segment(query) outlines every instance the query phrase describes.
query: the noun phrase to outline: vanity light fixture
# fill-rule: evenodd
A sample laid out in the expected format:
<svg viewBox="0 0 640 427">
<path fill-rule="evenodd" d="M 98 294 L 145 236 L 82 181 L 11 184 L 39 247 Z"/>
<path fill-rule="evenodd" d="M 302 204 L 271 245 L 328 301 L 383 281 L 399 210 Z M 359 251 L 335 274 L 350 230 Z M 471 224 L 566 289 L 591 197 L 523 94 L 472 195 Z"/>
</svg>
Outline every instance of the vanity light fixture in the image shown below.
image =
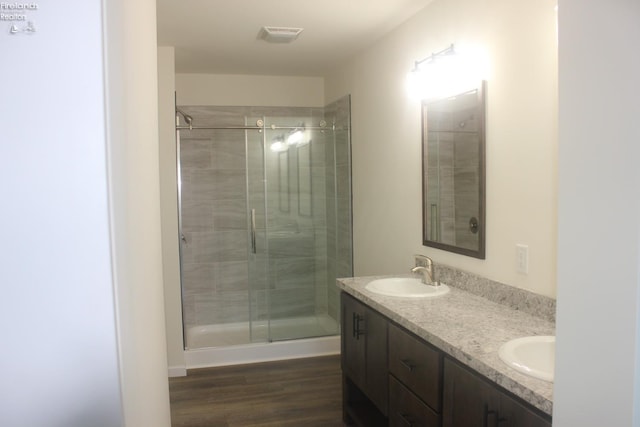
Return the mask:
<svg viewBox="0 0 640 427">
<path fill-rule="evenodd" d="M 408 86 L 409 94 L 412 98 L 421 99 L 434 99 L 444 97 L 453 93 L 447 93 L 456 73 L 456 52 L 452 43 L 450 46 L 423 59 L 414 61 L 414 67 L 408 75 Z"/>
<path fill-rule="evenodd" d="M 421 100 L 432 100 L 450 97 L 477 87 L 478 82 L 487 79 L 488 66 L 486 52 L 479 46 L 467 45 L 460 49 L 452 45 L 423 59 L 414 62 L 414 66 L 408 76 L 408 85 L 409 95 L 413 98 Z"/>
<path fill-rule="evenodd" d="M 431 66 L 435 65 L 439 61 L 440 63 L 451 57 L 456 54 L 453 43 L 450 46 L 443 50 L 435 53 L 433 53 L 429 56 L 423 59 L 415 61 L 414 66 L 412 72 L 419 72 L 425 67 L 431 65 Z"/>
</svg>

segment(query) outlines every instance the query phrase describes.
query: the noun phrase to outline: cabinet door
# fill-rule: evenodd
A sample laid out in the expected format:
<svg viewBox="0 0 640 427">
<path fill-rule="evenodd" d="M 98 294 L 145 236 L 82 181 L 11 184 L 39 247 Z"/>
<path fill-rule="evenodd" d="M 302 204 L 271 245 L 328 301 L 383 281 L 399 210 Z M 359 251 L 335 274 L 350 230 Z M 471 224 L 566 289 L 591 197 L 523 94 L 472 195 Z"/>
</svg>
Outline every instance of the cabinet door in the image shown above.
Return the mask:
<svg viewBox="0 0 640 427">
<path fill-rule="evenodd" d="M 443 427 L 551 427 L 550 417 L 543 415 L 529 405 L 518 401 L 474 373 L 452 361 L 445 359 L 443 408 Z"/>
<path fill-rule="evenodd" d="M 351 380 L 371 401 L 386 417 L 388 408 L 387 326 L 388 322 L 385 317 L 360 302 L 346 293 L 342 293 L 342 365 L 343 371 Z"/>
<path fill-rule="evenodd" d="M 388 412 L 388 374 L 387 331 L 388 323 L 387 319 L 378 313 L 371 309 L 366 309 L 365 315 L 364 328 L 361 321 L 360 328 L 360 334 L 364 334 L 366 346 L 365 350 L 366 354 L 366 392 L 382 413 L 386 416 Z"/>
<path fill-rule="evenodd" d="M 365 307 L 352 297 L 342 292 L 342 343 L 342 371 L 347 374 L 356 385 L 362 389 L 366 386 L 365 379 L 365 342 L 363 332 L 365 313 Z"/>
<path fill-rule="evenodd" d="M 491 387 L 485 382 L 457 364 L 445 358 L 444 367 L 443 419 L 443 427 L 490 427 L 497 426 L 498 418 L 497 410 L 499 405 L 499 396 L 496 390 Z"/>
<path fill-rule="evenodd" d="M 505 394 L 500 397 L 499 422 L 498 427 L 551 427 L 551 422 L 515 400 Z"/>
</svg>

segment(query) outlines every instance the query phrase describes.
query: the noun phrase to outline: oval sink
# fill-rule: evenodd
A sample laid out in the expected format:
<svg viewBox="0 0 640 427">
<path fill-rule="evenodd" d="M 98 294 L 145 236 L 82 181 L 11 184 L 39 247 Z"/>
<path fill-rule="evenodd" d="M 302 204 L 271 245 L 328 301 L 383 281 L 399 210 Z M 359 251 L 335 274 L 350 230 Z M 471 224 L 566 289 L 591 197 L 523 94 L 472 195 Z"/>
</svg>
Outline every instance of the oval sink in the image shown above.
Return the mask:
<svg viewBox="0 0 640 427">
<path fill-rule="evenodd" d="M 555 356 L 555 336 L 530 336 L 515 339 L 507 342 L 500 347 L 499 352 L 500 359 L 508 365 L 518 371 L 527 375 L 547 381 L 553 382 L 554 378 Z"/>
<path fill-rule="evenodd" d="M 435 286 L 423 284 L 419 278 L 385 278 L 372 281 L 365 286 L 366 290 L 382 295 L 398 297 L 419 298 L 440 296 L 449 292 L 449 287 L 445 285 Z"/>
</svg>

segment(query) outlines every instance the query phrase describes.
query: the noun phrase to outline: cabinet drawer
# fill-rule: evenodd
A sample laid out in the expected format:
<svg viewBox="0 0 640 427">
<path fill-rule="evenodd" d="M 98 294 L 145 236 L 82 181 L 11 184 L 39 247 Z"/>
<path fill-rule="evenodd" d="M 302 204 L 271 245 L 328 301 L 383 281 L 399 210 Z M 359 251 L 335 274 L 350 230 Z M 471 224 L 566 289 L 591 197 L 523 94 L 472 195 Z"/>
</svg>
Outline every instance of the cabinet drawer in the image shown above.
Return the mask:
<svg viewBox="0 0 640 427">
<path fill-rule="evenodd" d="M 433 409 L 437 412 L 441 412 L 442 358 L 441 353 L 430 345 L 393 324 L 389 324 L 389 370 L 393 375 Z"/>
<path fill-rule="evenodd" d="M 515 427 L 552 427 L 551 418 L 520 399 L 508 396 L 508 392 L 503 391 L 480 375 L 447 358 L 444 363 L 444 390 L 443 427 L 469 427 L 486 426 Z"/>
<path fill-rule="evenodd" d="M 392 376 L 389 376 L 389 388 L 390 392 L 389 413 L 389 425 L 392 427 L 436 427 L 440 426 L 440 416 L 430 408 L 419 400 L 416 396 Z"/>
</svg>

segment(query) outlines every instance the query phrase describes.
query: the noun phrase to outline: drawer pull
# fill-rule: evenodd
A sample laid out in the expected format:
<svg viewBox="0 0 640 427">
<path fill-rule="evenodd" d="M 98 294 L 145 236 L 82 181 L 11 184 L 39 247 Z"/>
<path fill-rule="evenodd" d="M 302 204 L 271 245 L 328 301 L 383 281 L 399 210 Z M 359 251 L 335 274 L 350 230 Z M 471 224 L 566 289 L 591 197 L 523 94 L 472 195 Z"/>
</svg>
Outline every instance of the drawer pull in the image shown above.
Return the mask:
<svg viewBox="0 0 640 427">
<path fill-rule="evenodd" d="M 357 325 L 358 319 L 359 317 L 357 313 L 353 311 L 352 316 L 352 337 L 356 338 Z"/>
<path fill-rule="evenodd" d="M 411 420 L 409 415 L 407 414 L 398 413 L 398 415 L 405 425 L 409 427 L 413 427 L 413 424 Z"/>
<path fill-rule="evenodd" d="M 365 318 L 354 312 L 352 315 L 352 336 L 357 340 L 359 340 L 360 336 L 365 335 L 366 330 L 362 327 L 361 323 L 366 325 Z"/>
<path fill-rule="evenodd" d="M 499 411 L 489 410 L 489 405 L 485 403 L 484 408 L 483 427 L 490 427 L 489 424 L 489 417 L 492 416 L 494 417 L 494 421 L 493 426 L 497 427 L 500 422 L 506 421 L 506 419 L 504 418 L 500 418 L 498 412 Z"/>
<path fill-rule="evenodd" d="M 408 369 L 409 371 L 413 371 L 415 365 L 411 363 L 412 362 L 408 359 L 404 359 L 400 360 L 401 365 Z"/>
</svg>

